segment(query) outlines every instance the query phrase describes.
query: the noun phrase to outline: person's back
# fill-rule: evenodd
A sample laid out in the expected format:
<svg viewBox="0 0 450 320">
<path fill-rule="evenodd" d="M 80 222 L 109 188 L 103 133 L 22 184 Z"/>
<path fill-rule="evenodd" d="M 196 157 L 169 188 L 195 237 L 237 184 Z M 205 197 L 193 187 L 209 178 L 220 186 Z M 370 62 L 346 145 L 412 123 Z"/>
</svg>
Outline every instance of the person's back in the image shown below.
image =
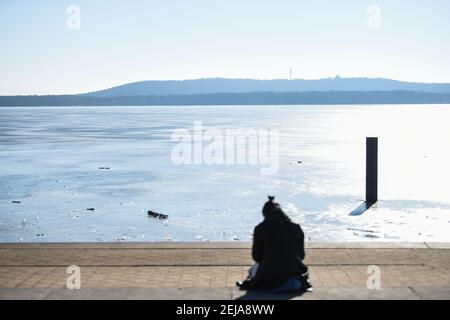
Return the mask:
<svg viewBox="0 0 450 320">
<path fill-rule="evenodd" d="M 292 279 L 306 280 L 307 267 L 302 262 L 305 256 L 304 249 L 304 235 L 300 225 L 293 223 L 281 209 L 279 205 L 274 202 L 274 197 L 269 197 L 269 201 L 264 206 L 263 211 L 264 221 L 257 226 L 254 231 L 252 253 L 252 257 L 258 265 L 258 269 L 254 278 L 247 282 L 241 287 L 244 289 L 269 290 L 281 287 Z"/>
</svg>

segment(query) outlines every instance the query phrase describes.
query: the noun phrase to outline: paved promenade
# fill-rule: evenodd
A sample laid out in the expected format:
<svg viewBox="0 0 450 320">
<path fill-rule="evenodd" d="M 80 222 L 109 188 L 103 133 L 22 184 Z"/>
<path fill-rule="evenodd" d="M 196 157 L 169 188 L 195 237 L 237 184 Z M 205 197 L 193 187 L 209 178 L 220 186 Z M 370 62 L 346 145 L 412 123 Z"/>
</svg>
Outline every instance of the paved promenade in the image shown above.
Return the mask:
<svg viewBox="0 0 450 320">
<path fill-rule="evenodd" d="M 0 244 L 0 299 L 279 299 L 450 299 L 450 243 L 307 243 L 306 248 L 306 263 L 310 268 L 310 279 L 315 288 L 314 292 L 295 297 L 278 296 L 241 292 L 234 287 L 236 281 L 244 278 L 251 263 L 250 243 L 166 243 L 42 243 L 26 244 L 22 243 Z M 81 289 L 68 290 L 65 281 L 70 275 L 66 272 L 69 265 L 79 265 L 81 274 Z M 380 267 L 381 289 L 367 289 L 368 269 L 372 264 Z"/>
</svg>

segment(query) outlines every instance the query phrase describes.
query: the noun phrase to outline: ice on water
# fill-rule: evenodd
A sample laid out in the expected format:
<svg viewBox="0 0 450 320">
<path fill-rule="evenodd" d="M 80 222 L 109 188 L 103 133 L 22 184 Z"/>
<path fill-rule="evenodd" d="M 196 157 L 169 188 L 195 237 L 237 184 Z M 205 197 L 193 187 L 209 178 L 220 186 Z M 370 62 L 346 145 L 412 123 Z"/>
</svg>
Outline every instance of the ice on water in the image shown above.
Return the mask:
<svg viewBox="0 0 450 320">
<path fill-rule="evenodd" d="M 450 135 L 450 105 L 395 106 L 223 106 L 161 107 L 56 107 L 0 108 L 0 242 L 93 241 L 250 241 L 253 228 L 261 219 L 261 207 L 268 194 L 274 194 L 287 213 L 302 225 L 308 241 L 450 241 L 450 180 L 448 139 Z M 261 165 L 174 165 L 170 158 L 174 143 L 170 139 L 172 131 L 179 128 L 192 129 L 195 120 L 220 130 L 236 128 L 278 129 L 280 133 L 280 168 L 277 175 L 265 176 L 260 174 Z M 361 216 L 348 216 L 364 197 L 365 136 L 379 136 L 379 202 Z M 170 215 L 166 221 L 148 217 L 148 209 Z"/>
</svg>

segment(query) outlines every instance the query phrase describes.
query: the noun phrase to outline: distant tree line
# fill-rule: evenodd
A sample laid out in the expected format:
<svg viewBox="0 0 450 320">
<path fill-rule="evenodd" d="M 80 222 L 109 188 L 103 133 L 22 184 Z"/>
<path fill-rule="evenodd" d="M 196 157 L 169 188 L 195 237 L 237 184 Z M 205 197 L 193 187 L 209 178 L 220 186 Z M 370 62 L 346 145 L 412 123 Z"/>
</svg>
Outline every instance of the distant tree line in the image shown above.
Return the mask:
<svg viewBox="0 0 450 320">
<path fill-rule="evenodd" d="M 413 91 L 312 91 L 310 92 L 259 92 L 237 93 L 222 93 L 179 95 L 142 95 L 132 96 L 98 97 L 89 95 L 47 95 L 37 96 L 33 95 L 27 96 L 0 96 L 0 106 L 121 106 L 144 105 L 240 105 L 316 105 L 325 104 L 329 105 L 350 104 L 450 104 L 450 93 L 437 93 Z"/>
</svg>

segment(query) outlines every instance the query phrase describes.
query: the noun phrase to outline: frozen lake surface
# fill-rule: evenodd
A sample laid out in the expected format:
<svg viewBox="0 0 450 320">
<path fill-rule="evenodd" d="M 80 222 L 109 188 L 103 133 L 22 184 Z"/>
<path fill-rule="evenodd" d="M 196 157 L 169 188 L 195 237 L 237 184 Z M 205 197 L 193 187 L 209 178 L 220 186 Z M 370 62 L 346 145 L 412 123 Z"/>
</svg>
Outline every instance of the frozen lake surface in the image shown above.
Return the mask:
<svg viewBox="0 0 450 320">
<path fill-rule="evenodd" d="M 292 219 L 301 223 L 308 241 L 450 241 L 450 124 L 450 105 L 383 106 L 260 106 L 144 107 L 54 107 L 0 108 L 0 242 L 109 241 L 250 241 L 253 228 L 262 218 L 261 208 L 268 194 L 275 194 L 277 200 Z M 261 165 L 208 165 L 204 164 L 178 165 L 171 160 L 171 152 L 176 142 L 170 140 L 173 130 L 181 128 L 192 130 L 194 121 L 202 121 L 203 126 L 221 130 L 237 128 L 278 129 L 280 134 L 278 174 L 261 176 Z M 361 216 L 348 216 L 364 197 L 365 136 L 379 136 L 379 202 Z M 151 218 L 145 213 L 148 209 L 170 215 L 167 221 Z"/>
</svg>

